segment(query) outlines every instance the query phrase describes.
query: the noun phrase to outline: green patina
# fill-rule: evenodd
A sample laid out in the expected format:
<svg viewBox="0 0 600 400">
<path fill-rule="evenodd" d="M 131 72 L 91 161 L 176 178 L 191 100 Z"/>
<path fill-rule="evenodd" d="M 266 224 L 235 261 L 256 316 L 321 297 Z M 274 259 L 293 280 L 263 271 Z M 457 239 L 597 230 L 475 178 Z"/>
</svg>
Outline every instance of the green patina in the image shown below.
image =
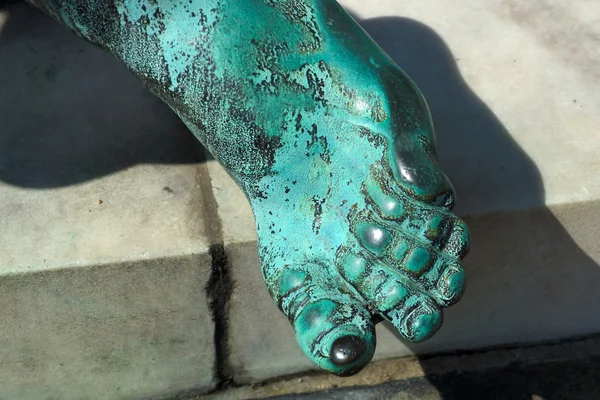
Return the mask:
<svg viewBox="0 0 600 400">
<path fill-rule="evenodd" d="M 377 315 L 389 320 L 408 341 L 419 342 L 435 334 L 442 321 L 442 308 L 458 301 L 464 289 L 464 273 L 458 261 L 468 252 L 469 236 L 467 226 L 450 212 L 454 201 L 454 190 L 437 163 L 433 125 L 427 104 L 416 86 L 334 0 L 29 0 L 71 29 L 115 55 L 154 93 L 165 101 L 226 169 L 246 194 L 255 214 L 263 275 L 273 299 L 292 322 L 298 343 L 307 356 L 320 367 L 340 375 L 356 373 L 370 361 L 375 348 L 374 320 Z M 355 355 L 343 362 L 331 355 L 337 350 L 355 350 Z"/>
</svg>

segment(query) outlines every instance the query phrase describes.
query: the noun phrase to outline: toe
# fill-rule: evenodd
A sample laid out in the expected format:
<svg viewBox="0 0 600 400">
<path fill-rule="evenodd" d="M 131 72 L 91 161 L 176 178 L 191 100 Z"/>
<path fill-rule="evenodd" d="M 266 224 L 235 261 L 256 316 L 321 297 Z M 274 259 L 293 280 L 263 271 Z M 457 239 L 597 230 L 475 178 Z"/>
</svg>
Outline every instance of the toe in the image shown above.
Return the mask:
<svg viewBox="0 0 600 400">
<path fill-rule="evenodd" d="M 379 181 L 387 188 L 393 192 L 401 192 L 407 195 L 412 199 L 422 203 L 451 210 L 454 206 L 456 196 L 454 187 L 446 175 L 442 171 L 432 146 L 424 136 L 397 135 L 390 149 L 389 160 L 390 172 L 379 171 Z"/>
<path fill-rule="evenodd" d="M 463 258 L 468 252 L 470 245 L 470 238 L 469 229 L 463 221 L 447 211 L 429 205 L 419 204 L 399 194 L 392 193 L 381 187 L 379 182 L 370 179 L 363 190 L 369 206 L 365 209 L 352 214 L 358 226 L 354 229 L 363 243 L 371 250 L 374 244 L 386 245 L 387 241 L 383 240 L 376 243 L 369 242 L 369 236 L 364 234 L 374 230 L 368 229 L 369 221 L 380 221 L 377 232 L 382 239 L 390 236 L 390 231 L 397 231 L 403 235 L 407 235 L 452 257 Z"/>
<path fill-rule="evenodd" d="M 404 192 L 410 195 L 419 201 L 436 206 L 452 209 L 454 205 L 455 197 L 455 191 L 451 183 L 447 177 L 442 171 L 437 161 L 432 160 L 426 153 L 417 146 L 408 146 L 408 151 L 399 146 L 395 146 L 393 158 L 395 162 L 393 164 L 397 181 Z"/>
<path fill-rule="evenodd" d="M 368 250 L 377 255 L 379 255 L 385 250 L 391 239 L 390 233 L 382 226 L 369 222 L 359 222 L 354 228 L 353 230 L 363 246 Z"/>
<path fill-rule="evenodd" d="M 322 274 L 315 273 L 320 270 L 313 265 L 298 268 L 284 267 L 278 275 L 267 280 L 273 297 L 276 302 L 292 324 L 298 344 L 304 353 L 318 366 L 337 375 L 344 376 L 355 374 L 363 368 L 372 358 L 375 348 L 374 324 L 370 313 L 363 304 L 350 295 L 337 289 L 337 284 Z"/>
<path fill-rule="evenodd" d="M 453 257 L 460 259 L 464 258 L 468 253 L 470 249 L 471 239 L 470 231 L 467 225 L 460 219 L 456 218 L 454 222 L 448 238 L 443 247 L 443 252 Z"/>
<path fill-rule="evenodd" d="M 398 272 L 377 263 L 372 263 L 360 256 L 348 253 L 340 259 L 338 270 L 344 279 L 357 290 L 367 303 L 382 316 L 393 324 L 404 338 L 411 342 L 420 342 L 429 338 L 440 328 L 443 318 L 441 308 L 432 298 L 418 288 L 414 283 Z"/>
<path fill-rule="evenodd" d="M 448 307 L 456 303 L 461 299 L 466 287 L 466 275 L 464 269 L 459 265 L 452 265 L 446 269 L 436 284 L 436 300 L 443 306 Z"/>
<path fill-rule="evenodd" d="M 321 299 L 307 305 L 303 309 L 293 322 L 296 338 L 303 352 L 316 364 L 320 367 L 339 376 L 348 376 L 359 372 L 372 358 L 375 348 L 375 339 L 374 328 L 371 315 L 364 307 L 360 306 L 349 297 L 345 299 Z"/>
<path fill-rule="evenodd" d="M 385 258 L 386 262 L 400 272 L 410 277 L 441 306 L 448 307 L 459 301 L 465 289 L 465 271 L 455 259 L 420 246 L 414 242 L 408 241 L 404 238 L 398 237 L 390 255 Z"/>
<path fill-rule="evenodd" d="M 417 300 L 418 304 L 411 309 L 404 307 L 400 307 L 392 313 L 392 322 L 399 330 L 408 341 L 415 343 L 421 342 L 426 340 L 433 336 L 439 329 L 443 321 L 443 315 L 440 309 L 436 307 L 430 299 L 425 299 Z"/>
</svg>

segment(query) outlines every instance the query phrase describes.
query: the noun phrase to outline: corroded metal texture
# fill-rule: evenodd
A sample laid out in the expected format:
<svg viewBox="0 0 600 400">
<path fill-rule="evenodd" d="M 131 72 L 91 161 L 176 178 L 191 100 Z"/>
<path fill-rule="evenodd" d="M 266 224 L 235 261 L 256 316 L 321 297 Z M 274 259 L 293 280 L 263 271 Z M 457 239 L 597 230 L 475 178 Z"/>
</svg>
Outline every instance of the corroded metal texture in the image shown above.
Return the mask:
<svg viewBox="0 0 600 400">
<path fill-rule="evenodd" d="M 464 289 L 465 275 L 459 261 L 468 253 L 469 231 L 465 224 L 451 213 L 455 198 L 453 187 L 438 166 L 433 125 L 426 102 L 416 86 L 334 0 L 30 0 L 34 4 L 87 39 L 117 56 L 150 90 L 164 100 L 223 165 L 246 194 L 255 213 L 263 275 L 273 299 L 293 324 L 300 347 L 317 366 L 340 375 L 354 374 L 370 361 L 375 348 L 374 319 L 382 317 L 390 321 L 407 341 L 426 341 L 442 324 L 442 308 L 458 301 Z"/>
</svg>

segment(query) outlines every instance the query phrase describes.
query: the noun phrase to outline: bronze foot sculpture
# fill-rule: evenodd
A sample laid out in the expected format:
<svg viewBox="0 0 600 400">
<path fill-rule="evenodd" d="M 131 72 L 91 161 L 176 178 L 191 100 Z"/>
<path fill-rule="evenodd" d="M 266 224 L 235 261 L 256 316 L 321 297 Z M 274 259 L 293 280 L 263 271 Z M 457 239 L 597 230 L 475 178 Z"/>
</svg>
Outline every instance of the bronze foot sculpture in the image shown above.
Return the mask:
<svg viewBox="0 0 600 400">
<path fill-rule="evenodd" d="M 263 275 L 273 299 L 293 325 L 299 346 L 316 365 L 341 376 L 356 373 L 370 361 L 375 349 L 374 321 L 384 318 L 392 323 L 407 341 L 426 341 L 442 324 L 442 308 L 454 304 L 463 294 L 465 278 L 460 262 L 469 250 L 469 231 L 465 224 L 451 213 L 455 198 L 453 187 L 438 166 L 433 125 L 426 102 L 417 87 L 334 0 L 28 0 L 87 39 L 117 56 L 150 90 L 166 102 L 238 183 L 251 203 L 256 219 Z"/>
</svg>

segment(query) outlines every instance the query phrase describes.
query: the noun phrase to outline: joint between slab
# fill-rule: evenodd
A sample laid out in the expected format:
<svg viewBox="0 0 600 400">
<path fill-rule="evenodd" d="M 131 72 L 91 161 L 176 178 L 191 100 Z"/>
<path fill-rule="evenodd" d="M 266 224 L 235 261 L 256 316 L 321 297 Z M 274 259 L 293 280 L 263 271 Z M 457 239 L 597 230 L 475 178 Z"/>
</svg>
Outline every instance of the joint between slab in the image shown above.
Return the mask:
<svg viewBox="0 0 600 400">
<path fill-rule="evenodd" d="M 198 167 L 197 177 L 205 207 L 205 220 L 207 224 L 206 234 L 210 244 L 209 253 L 211 257 L 211 276 L 205 289 L 209 299 L 209 306 L 215 326 L 214 337 L 215 352 L 216 356 L 214 369 L 217 382 L 217 390 L 227 387 L 233 378 L 233 373 L 229 359 L 230 350 L 228 341 L 229 325 L 229 306 L 234 284 L 229 270 L 229 266 L 224 247 L 222 224 L 218 214 L 218 205 L 212 191 L 211 177 L 205 162 Z"/>
</svg>

